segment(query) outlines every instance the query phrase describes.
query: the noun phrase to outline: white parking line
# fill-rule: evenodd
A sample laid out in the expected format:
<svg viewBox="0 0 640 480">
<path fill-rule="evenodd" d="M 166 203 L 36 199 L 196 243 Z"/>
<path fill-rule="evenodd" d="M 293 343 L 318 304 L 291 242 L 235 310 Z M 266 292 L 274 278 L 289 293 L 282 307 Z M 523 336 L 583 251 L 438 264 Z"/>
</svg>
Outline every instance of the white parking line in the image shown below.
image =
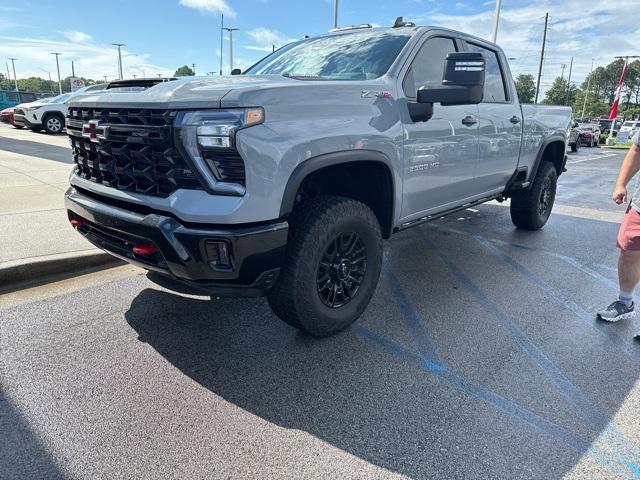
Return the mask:
<svg viewBox="0 0 640 480">
<path fill-rule="evenodd" d="M 578 160 L 572 160 L 570 159 L 568 163 L 571 164 L 576 164 L 594 160 L 599 160 L 616 156 L 616 153 L 612 152 L 605 152 L 607 153 L 603 153 L 594 155 L 593 154 L 583 158 L 581 158 Z"/>
</svg>

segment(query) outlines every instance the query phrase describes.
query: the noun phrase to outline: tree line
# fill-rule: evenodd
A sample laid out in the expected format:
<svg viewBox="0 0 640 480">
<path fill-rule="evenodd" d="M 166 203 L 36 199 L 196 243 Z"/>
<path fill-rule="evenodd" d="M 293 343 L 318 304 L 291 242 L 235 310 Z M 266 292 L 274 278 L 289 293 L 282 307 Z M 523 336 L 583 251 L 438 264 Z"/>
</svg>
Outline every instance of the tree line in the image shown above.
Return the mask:
<svg viewBox="0 0 640 480">
<path fill-rule="evenodd" d="M 51 93 L 53 96 L 59 94 L 59 88 L 57 80 L 49 80 L 38 77 L 31 77 L 27 78 L 18 78 L 18 90 L 23 91 L 41 93 Z M 14 80 L 9 78 L 0 72 L 0 90 L 15 90 Z M 195 75 L 194 71 L 186 64 L 175 71 L 174 76 L 191 76 Z M 73 77 L 67 76 L 61 80 L 62 92 L 66 93 L 71 91 L 70 79 Z M 105 82 L 102 80 L 98 80 L 82 77 L 76 77 L 82 79 L 87 86 Z"/>
<path fill-rule="evenodd" d="M 615 89 L 620 77 L 624 63 L 624 59 L 617 59 L 607 65 L 595 68 L 580 85 L 569 84 L 568 79 L 561 76 L 555 78 L 551 86 L 546 92 L 542 103 L 550 105 L 567 105 L 572 106 L 575 116 L 581 116 L 584 107 L 584 117 L 604 116 L 608 115 L 615 96 Z M 627 118 L 633 118 L 640 115 L 640 59 L 630 63 L 624 87 L 621 93 L 619 108 L 619 114 Z M 520 102 L 525 103 L 533 103 L 535 95 L 535 81 L 532 74 L 519 74 L 516 79 L 516 88 Z"/>
</svg>

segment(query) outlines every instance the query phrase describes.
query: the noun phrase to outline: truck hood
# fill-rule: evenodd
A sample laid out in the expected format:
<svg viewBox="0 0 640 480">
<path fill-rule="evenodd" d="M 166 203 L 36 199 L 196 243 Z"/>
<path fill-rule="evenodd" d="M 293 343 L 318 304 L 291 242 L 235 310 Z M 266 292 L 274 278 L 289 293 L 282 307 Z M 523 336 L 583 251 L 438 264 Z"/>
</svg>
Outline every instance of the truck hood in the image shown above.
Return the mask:
<svg viewBox="0 0 640 480">
<path fill-rule="evenodd" d="M 234 76 L 214 76 L 182 79 L 162 83 L 142 91 L 133 92 L 129 91 L 107 90 L 85 95 L 80 99 L 70 99 L 68 106 L 96 107 L 111 104 L 121 107 L 170 109 L 191 108 L 219 108 L 224 106 L 223 99 L 231 91 L 255 91 L 280 87 L 303 83 L 327 83 L 313 81 L 309 82 L 291 79 L 277 75 L 246 76 L 242 75 Z"/>
</svg>

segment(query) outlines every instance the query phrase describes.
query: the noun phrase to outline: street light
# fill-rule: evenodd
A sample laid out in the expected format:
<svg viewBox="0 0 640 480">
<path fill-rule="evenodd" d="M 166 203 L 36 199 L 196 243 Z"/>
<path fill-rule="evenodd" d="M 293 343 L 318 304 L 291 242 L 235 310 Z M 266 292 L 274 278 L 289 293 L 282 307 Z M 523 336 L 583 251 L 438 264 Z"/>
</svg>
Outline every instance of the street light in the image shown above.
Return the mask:
<svg viewBox="0 0 640 480">
<path fill-rule="evenodd" d="M 62 94 L 61 78 L 60 73 L 59 62 L 59 58 L 58 58 L 61 53 L 57 52 L 51 52 L 52 55 L 55 55 L 56 59 L 57 72 L 58 76 L 59 93 Z"/>
<path fill-rule="evenodd" d="M 15 63 L 14 63 L 17 58 L 10 58 L 8 59 L 12 61 L 13 75 L 14 75 L 15 89 L 16 92 L 19 91 L 17 82 L 17 78 L 15 68 Z"/>
<path fill-rule="evenodd" d="M 333 28 L 336 29 L 338 28 L 338 14 L 339 4 L 339 0 L 334 0 L 334 23 Z"/>
<path fill-rule="evenodd" d="M 229 48 L 230 68 L 230 72 L 233 71 L 233 35 L 232 37 L 233 31 L 234 31 L 240 30 L 237 28 L 228 28 L 226 27 L 223 29 L 229 32 Z"/>
<path fill-rule="evenodd" d="M 122 43 L 112 43 L 112 45 L 117 46 L 118 50 L 118 67 L 119 79 L 123 81 L 123 71 L 122 64 L 121 47 L 126 45 Z"/>
<path fill-rule="evenodd" d="M 496 44 L 497 38 L 498 30 L 501 5 L 502 1 L 500 0 L 496 0 L 496 8 L 494 16 L 494 23 L 492 35 L 492 42 Z"/>
</svg>

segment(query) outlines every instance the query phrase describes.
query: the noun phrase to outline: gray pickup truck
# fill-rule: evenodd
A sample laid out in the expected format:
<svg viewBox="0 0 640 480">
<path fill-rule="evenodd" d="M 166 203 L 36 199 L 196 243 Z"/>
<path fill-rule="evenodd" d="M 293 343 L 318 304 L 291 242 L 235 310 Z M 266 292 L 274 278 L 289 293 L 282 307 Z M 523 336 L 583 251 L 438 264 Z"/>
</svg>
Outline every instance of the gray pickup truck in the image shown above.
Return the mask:
<svg viewBox="0 0 640 480">
<path fill-rule="evenodd" d="M 572 119 L 569 107 L 520 106 L 504 52 L 494 44 L 453 30 L 417 26 L 399 19 L 392 28 L 349 28 L 291 43 L 262 59 L 243 73 L 226 77 L 189 78 L 162 83 L 142 91 L 113 93 L 108 90 L 70 104 L 67 122 L 75 166 L 65 200 L 70 222 L 90 242 L 120 258 L 150 271 L 149 278 L 176 291 L 193 288 L 215 295 L 266 296 L 273 311 L 285 322 L 315 336 L 326 336 L 347 327 L 362 314 L 375 291 L 382 265 L 383 239 L 412 226 L 486 201 L 510 199 L 511 218 L 517 227 L 534 231 L 545 224 L 553 207 L 557 178 L 565 170 L 567 134 Z"/>
</svg>

